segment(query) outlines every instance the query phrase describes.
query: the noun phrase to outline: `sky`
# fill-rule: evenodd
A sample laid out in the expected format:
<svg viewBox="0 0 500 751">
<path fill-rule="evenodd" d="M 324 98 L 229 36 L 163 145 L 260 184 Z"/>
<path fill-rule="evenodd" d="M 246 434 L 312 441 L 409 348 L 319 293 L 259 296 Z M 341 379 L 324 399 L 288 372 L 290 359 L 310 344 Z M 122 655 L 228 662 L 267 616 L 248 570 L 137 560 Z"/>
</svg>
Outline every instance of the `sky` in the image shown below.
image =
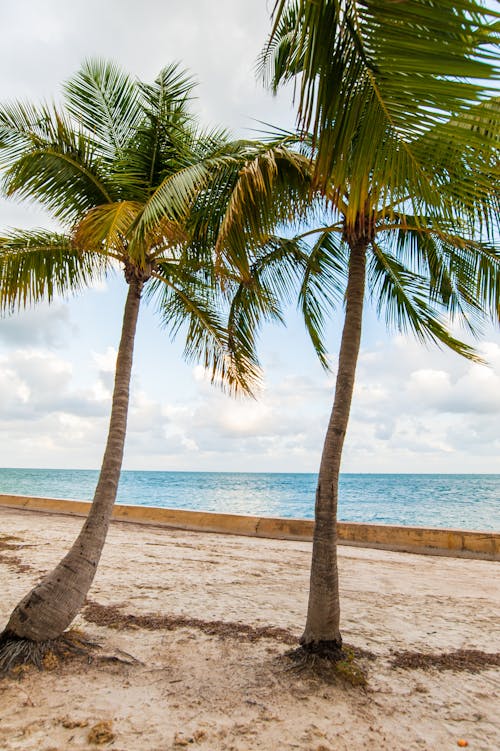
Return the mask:
<svg viewBox="0 0 500 751">
<path fill-rule="evenodd" d="M 0 101 L 58 99 L 62 84 L 89 56 L 109 58 L 143 80 L 152 80 L 165 64 L 180 60 L 199 80 L 194 108 L 207 125 L 224 125 L 236 136 L 253 137 L 262 122 L 290 128 L 294 121 L 291 91 L 273 97 L 255 76 L 255 61 L 269 31 L 272 0 L 162 0 L 91 0 L 69 3 L 65 0 L 3 0 L 0 57 Z M 295 310 L 289 309 L 286 327 L 270 326 L 261 333 L 259 352 L 263 368 L 263 386 L 256 399 L 231 399 L 210 386 L 201 367 L 182 362 L 182 341 L 171 342 L 151 308 L 143 307 L 139 321 L 133 371 L 130 412 L 124 468 L 142 470 L 286 472 L 316 472 L 333 397 L 335 369 L 341 326 L 341 310 L 327 328 L 332 373 L 322 371 Z M 499 473 L 500 469 L 500 337 L 498 329 L 486 328 L 476 346 L 489 365 L 476 365 L 435 347 L 427 348 L 395 331 L 389 332 L 368 303 L 350 423 L 342 466 L 343 472 Z M 42 305 L 0 321 L 0 467 L 99 468 L 106 435 L 115 360 L 126 288 L 119 274 L 76 298 Z M 54 226 L 37 206 L 0 201 L 0 228 Z"/>
</svg>

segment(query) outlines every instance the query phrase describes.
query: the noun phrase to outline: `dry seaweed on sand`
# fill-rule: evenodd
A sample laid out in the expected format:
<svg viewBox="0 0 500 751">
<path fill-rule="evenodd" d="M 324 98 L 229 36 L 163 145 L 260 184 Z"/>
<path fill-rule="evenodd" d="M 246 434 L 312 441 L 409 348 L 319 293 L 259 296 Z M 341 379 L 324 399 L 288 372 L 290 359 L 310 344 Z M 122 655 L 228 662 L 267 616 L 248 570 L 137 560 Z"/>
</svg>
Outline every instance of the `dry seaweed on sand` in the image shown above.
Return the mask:
<svg viewBox="0 0 500 751">
<path fill-rule="evenodd" d="M 20 557 L 16 555 L 12 555 L 10 552 L 7 554 L 0 552 L 0 564 L 3 564 L 16 573 L 26 573 L 32 571 L 32 567 L 22 561 Z M 18 543 L 22 543 L 22 539 L 17 536 L 9 535 L 0 535 L 0 551 L 1 551 L 17 551 L 26 546 Z"/>
<path fill-rule="evenodd" d="M 176 616 L 147 613 L 142 615 L 122 612 L 121 606 L 103 605 L 96 602 L 88 601 L 82 613 L 86 621 L 101 626 L 118 629 L 129 629 L 140 628 L 151 631 L 162 630 L 172 631 L 181 628 L 191 628 L 202 632 L 208 635 L 223 638 L 232 638 L 252 642 L 262 639 L 269 639 L 289 644 L 296 642 L 297 638 L 291 631 L 282 628 L 267 626 L 253 626 L 249 624 L 228 621 L 212 620 L 204 620 L 180 615 Z"/>
<path fill-rule="evenodd" d="M 417 651 L 403 650 L 392 653 L 390 664 L 393 668 L 430 670 L 435 669 L 440 671 L 447 670 L 462 672 L 478 673 L 482 670 L 500 666 L 500 652 L 490 653 L 478 650 L 459 649 L 451 652 L 435 653 L 426 653 Z"/>
</svg>

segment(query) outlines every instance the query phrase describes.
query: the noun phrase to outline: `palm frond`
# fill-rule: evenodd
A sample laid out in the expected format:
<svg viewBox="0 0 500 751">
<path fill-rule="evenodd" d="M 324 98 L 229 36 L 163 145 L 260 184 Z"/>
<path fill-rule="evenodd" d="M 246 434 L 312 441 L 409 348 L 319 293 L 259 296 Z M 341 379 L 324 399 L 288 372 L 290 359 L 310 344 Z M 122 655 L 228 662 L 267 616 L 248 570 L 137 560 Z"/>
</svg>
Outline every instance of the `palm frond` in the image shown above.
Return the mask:
<svg viewBox="0 0 500 751">
<path fill-rule="evenodd" d="M 453 336 L 448 330 L 443 316 L 432 304 L 425 278 L 411 272 L 387 252 L 383 252 L 378 245 L 374 242 L 369 269 L 370 288 L 373 299 L 377 301 L 377 311 L 380 315 L 384 309 L 388 326 L 402 332 L 410 332 L 423 342 L 441 343 L 466 358 L 476 362 L 483 362 L 473 348 Z"/>
<path fill-rule="evenodd" d="M 210 136 L 202 158 L 191 158 L 186 166 L 171 170 L 158 184 L 145 202 L 143 211 L 137 223 L 136 231 L 138 236 L 152 231 L 155 225 L 165 217 L 172 221 L 183 221 L 193 225 L 193 212 L 197 209 L 199 213 L 203 197 L 207 190 L 212 190 L 214 184 L 220 184 L 221 175 L 225 175 L 227 170 L 234 172 L 237 161 L 234 156 L 239 147 L 232 144 L 216 141 Z M 203 200 L 203 205 L 207 208 L 207 203 Z"/>
<path fill-rule="evenodd" d="M 326 230 L 319 234 L 318 238 L 308 253 L 298 300 L 298 304 L 304 319 L 305 326 L 315 350 L 322 365 L 325 369 L 329 369 L 328 350 L 324 342 L 324 334 L 325 320 L 342 299 L 347 278 L 347 262 L 348 258 L 347 249 L 341 237 L 330 231 Z"/>
<path fill-rule="evenodd" d="M 76 247 L 82 250 L 93 251 L 104 251 L 123 258 L 127 255 L 128 243 L 128 237 L 131 229 L 142 207 L 140 203 L 129 201 L 121 201 L 114 203 L 100 205 L 88 211 L 73 229 L 73 241 Z"/>
<path fill-rule="evenodd" d="M 76 121 L 89 134 L 98 147 L 101 157 L 108 162 L 115 161 L 127 144 L 132 134 L 138 126 L 143 116 L 139 86 L 132 78 L 111 62 L 100 59 L 90 59 L 84 62 L 80 70 L 65 84 L 64 89 L 68 111 Z"/>
<path fill-rule="evenodd" d="M 170 331 L 173 338 L 181 329 L 185 329 L 185 341 L 184 356 L 188 362 L 200 362 L 209 373 L 211 381 L 230 393 L 240 393 L 252 394 L 258 382 L 260 375 L 255 352 L 238 332 L 230 331 L 224 326 L 221 311 L 221 300 L 213 286 L 207 287 L 201 278 L 194 273 L 189 275 L 185 267 L 160 261 L 151 284 L 149 294 L 157 299 L 157 306 L 163 323 Z"/>
<path fill-rule="evenodd" d="M 428 278 L 431 296 L 447 306 L 448 313 L 476 317 L 485 313 L 497 321 L 500 302 L 500 249 L 498 244 L 475 238 L 476 231 L 470 236 L 465 225 L 463 233 L 457 233 L 455 226 L 446 227 L 444 221 L 436 226 L 432 218 L 407 215 L 398 215 L 399 222 L 382 228 L 379 234 L 380 242 L 412 270 Z"/>
<path fill-rule="evenodd" d="M 297 39 L 297 27 L 299 15 L 299 0 L 290 0 L 277 15 L 275 26 L 264 48 L 258 58 L 257 67 L 257 72 L 263 79 L 265 85 L 271 87 L 275 94 L 281 82 L 290 81 L 301 72 L 304 66 L 303 51 L 296 43 Z"/>
<path fill-rule="evenodd" d="M 224 130 L 202 130 L 187 107 L 193 81 L 177 64 L 166 67 L 152 84 L 137 83 L 110 62 L 88 60 L 65 86 L 66 109 L 15 104 L 0 109 L 0 165 L 4 170 L 4 188 L 9 195 L 42 202 L 56 218 L 68 224 L 67 237 L 38 233 L 9 234 L 1 240 L 2 309 L 11 309 L 80 288 L 114 261 L 121 261 L 131 273 L 145 271 L 153 291 L 161 290 L 161 315 L 174 334 L 185 323 L 187 359 L 201 359 L 215 380 L 221 381 L 230 390 L 249 390 L 258 375 L 258 364 L 251 339 L 243 336 L 243 330 L 230 332 L 224 324 L 230 307 L 228 292 L 236 283 L 230 280 L 223 289 L 213 270 L 216 236 L 221 222 L 223 199 L 231 194 L 222 187 L 227 176 L 236 177 L 248 154 L 259 151 L 247 142 L 230 143 Z M 266 300 L 252 300 L 268 311 L 279 311 L 270 289 Z M 209 194 L 220 198 L 216 211 L 206 202 Z M 201 224 L 210 229 L 202 233 Z"/>
<path fill-rule="evenodd" d="M 299 225 L 311 209 L 311 167 L 309 159 L 299 153 L 287 148 L 286 144 L 265 144 L 245 162 L 227 183 L 231 192 L 229 197 L 225 199 L 225 207 L 219 227 L 216 251 L 219 256 L 227 259 L 230 265 L 234 265 L 243 273 L 249 273 L 247 254 L 248 248 L 261 246 L 273 232 L 275 227 L 286 223 Z"/>
<path fill-rule="evenodd" d="M 77 293 L 83 288 L 102 278 L 110 264 L 106 257 L 93 254 L 82 254 L 76 249 L 68 236 L 40 230 L 13 232 L 0 238 L 0 311 L 9 312 L 35 304 L 43 300 L 52 301 L 56 295 L 66 296 Z"/>
<path fill-rule="evenodd" d="M 140 83 L 142 117 L 118 165 L 118 179 L 129 188 L 131 184 L 135 186 L 141 198 L 147 198 L 152 190 L 168 176 L 184 168 L 192 162 L 192 147 L 196 140 L 193 131 L 193 119 L 187 108 L 190 93 L 194 85 L 193 78 L 176 63 L 163 69 L 153 84 Z"/>
<path fill-rule="evenodd" d="M 78 131 L 64 113 L 45 106 L 38 108 L 17 103 L 0 108 L 0 165 L 4 168 L 3 189 L 7 195 L 38 201 L 49 209 L 56 218 L 69 223 L 84 211 L 104 201 L 110 202 L 113 189 L 101 166 L 93 144 Z"/>
<path fill-rule="evenodd" d="M 391 178 L 405 172 L 415 159 L 410 143 L 454 114 L 466 111 L 472 103 L 480 101 L 488 92 L 485 80 L 498 80 L 499 70 L 495 48 L 499 40 L 498 14 L 470 0 L 451 1 L 415 0 L 399 3 L 389 0 L 295 0 L 278 0 L 275 7 L 273 32 L 263 54 L 264 63 L 269 65 L 282 33 L 286 35 L 289 52 L 286 60 L 281 59 L 276 75 L 284 77 L 298 73 L 299 102 L 298 119 L 302 131 L 312 129 L 317 148 L 316 179 L 324 190 L 331 182 L 339 193 L 345 189 L 347 179 L 357 175 L 358 183 L 351 195 L 350 205 L 355 212 L 363 206 L 369 193 L 368 180 L 375 166 L 380 174 L 370 182 L 385 186 L 386 192 L 401 182 Z M 291 42 L 291 29 L 282 21 L 292 13 L 297 15 Z M 413 166 L 414 178 L 423 182 L 418 159 Z M 408 162 L 405 170 L 398 165 L 402 159 Z M 389 163 L 383 167 L 388 151 L 390 156 Z"/>
<path fill-rule="evenodd" d="M 283 304 L 291 303 L 294 298 L 301 279 L 301 270 L 305 267 L 307 259 L 297 240 L 272 236 L 256 252 L 250 267 L 250 276 L 236 282 L 228 273 L 229 283 L 223 274 L 221 281 L 225 288 L 225 295 L 229 302 L 228 329 L 230 340 L 236 346 L 243 349 L 248 357 L 255 358 L 258 336 L 264 323 L 272 321 L 284 324 Z"/>
<path fill-rule="evenodd" d="M 417 159 L 432 166 L 432 178 L 441 196 L 441 205 L 450 206 L 449 214 L 456 224 L 466 225 L 465 229 L 471 235 L 484 230 L 491 240 L 499 227 L 500 189 L 500 97 L 494 97 L 471 108 L 466 112 L 455 116 L 431 129 L 411 145 Z"/>
</svg>

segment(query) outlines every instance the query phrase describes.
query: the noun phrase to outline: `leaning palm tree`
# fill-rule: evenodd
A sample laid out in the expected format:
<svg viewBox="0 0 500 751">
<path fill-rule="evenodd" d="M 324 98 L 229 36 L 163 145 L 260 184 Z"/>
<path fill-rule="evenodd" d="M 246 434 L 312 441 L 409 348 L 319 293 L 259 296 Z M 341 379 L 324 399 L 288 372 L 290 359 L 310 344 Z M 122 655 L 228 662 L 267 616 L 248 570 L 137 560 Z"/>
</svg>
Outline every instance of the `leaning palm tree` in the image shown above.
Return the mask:
<svg viewBox="0 0 500 751">
<path fill-rule="evenodd" d="M 217 284 L 213 266 L 213 247 L 218 225 L 224 220 L 224 202 L 238 182 L 240 169 L 273 149 L 244 142 L 231 143 L 223 132 L 201 132 L 187 107 L 192 81 L 176 65 L 165 68 L 152 85 L 136 82 L 109 63 L 94 61 L 86 63 L 66 85 L 64 108 L 14 103 L 0 109 L 0 162 L 4 172 L 4 189 L 7 195 L 40 201 L 62 225 L 64 231 L 11 231 L 0 238 L 0 309 L 4 312 L 76 292 L 118 268 L 122 270 L 128 289 L 117 361 L 109 431 L 100 474 L 90 512 L 77 539 L 65 557 L 15 608 L 0 638 L 0 667 L 29 655 L 36 656 L 44 644 L 59 637 L 78 613 L 92 583 L 104 544 L 117 491 L 124 450 L 134 338 L 141 300 L 145 296 L 155 300 L 163 321 L 175 335 L 181 326 L 186 333 L 185 355 L 202 361 L 214 380 L 231 390 L 250 391 L 258 373 L 252 337 L 222 323 L 234 283 Z M 270 299 L 261 303 L 258 315 L 273 316 L 277 312 Z M 278 149 L 274 159 L 282 158 Z"/>
<path fill-rule="evenodd" d="M 377 305 L 399 329 L 410 329 L 421 339 L 442 343 L 473 359 L 474 351 L 449 333 L 448 322 L 455 316 L 473 331 L 484 314 L 498 319 L 500 294 L 500 255 L 493 236 L 499 208 L 500 99 L 493 97 L 482 79 L 498 77 L 498 17 L 472 0 L 436 3 L 431 0 L 362 0 L 277 0 L 273 29 L 261 59 L 262 70 L 273 87 L 294 79 L 302 150 L 309 151 L 312 173 L 311 200 L 320 193 L 327 222 L 286 242 L 307 260 L 300 299 L 308 329 L 324 365 L 327 360 L 321 332 L 326 310 L 338 298 L 345 300 L 345 316 L 340 348 L 333 407 L 327 430 L 318 477 L 308 613 L 301 643 L 304 649 L 337 658 L 342 647 L 336 550 L 338 486 L 343 446 L 347 428 L 360 343 L 366 285 Z M 254 183 L 261 200 L 255 200 L 256 215 L 266 214 L 266 188 Z M 235 257 L 232 249 L 225 251 L 229 263 L 246 265 L 242 248 Z M 224 237 L 218 245 L 224 251 Z"/>
</svg>

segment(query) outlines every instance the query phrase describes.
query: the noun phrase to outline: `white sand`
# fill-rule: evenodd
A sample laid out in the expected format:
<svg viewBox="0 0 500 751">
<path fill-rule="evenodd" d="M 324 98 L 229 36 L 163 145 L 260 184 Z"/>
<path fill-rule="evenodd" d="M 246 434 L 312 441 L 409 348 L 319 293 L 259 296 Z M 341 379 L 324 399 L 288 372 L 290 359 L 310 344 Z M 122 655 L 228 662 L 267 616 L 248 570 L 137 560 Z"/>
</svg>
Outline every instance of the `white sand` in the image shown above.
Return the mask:
<svg viewBox="0 0 500 751">
<path fill-rule="evenodd" d="M 196 626 L 152 630 L 106 628 L 77 617 L 75 625 L 103 646 L 101 656 L 131 654 L 141 662 L 130 664 L 99 659 L 88 665 L 82 660 L 63 662 L 48 672 L 29 671 L 21 679 L 0 679 L 0 750 L 60 751 L 97 748 L 88 741 L 89 729 L 100 721 L 111 721 L 115 739 L 103 747 L 119 751 L 165 751 L 186 746 L 203 751 L 241 751 L 295 749 L 307 751 L 454 749 L 461 738 L 468 740 L 470 751 L 494 751 L 500 747 L 499 670 L 491 667 L 476 674 L 452 671 L 394 669 L 390 664 L 390 650 L 448 651 L 460 648 L 497 652 L 500 645 L 499 565 L 492 562 L 415 555 L 341 547 L 342 631 L 346 642 L 376 652 L 377 660 L 365 663 L 369 681 L 366 689 L 326 682 L 305 673 L 291 671 L 282 656 L 288 646 L 274 638 L 257 640 L 209 635 Z M 176 531 L 114 522 L 89 599 L 104 605 L 121 605 L 124 613 L 165 615 L 284 628 L 299 636 L 306 612 L 310 544 Z M 57 562 L 77 534 L 81 519 L 2 509 L 0 513 L 0 541 L 10 534 L 20 549 L 0 549 L 0 629 L 22 594 Z"/>
</svg>

